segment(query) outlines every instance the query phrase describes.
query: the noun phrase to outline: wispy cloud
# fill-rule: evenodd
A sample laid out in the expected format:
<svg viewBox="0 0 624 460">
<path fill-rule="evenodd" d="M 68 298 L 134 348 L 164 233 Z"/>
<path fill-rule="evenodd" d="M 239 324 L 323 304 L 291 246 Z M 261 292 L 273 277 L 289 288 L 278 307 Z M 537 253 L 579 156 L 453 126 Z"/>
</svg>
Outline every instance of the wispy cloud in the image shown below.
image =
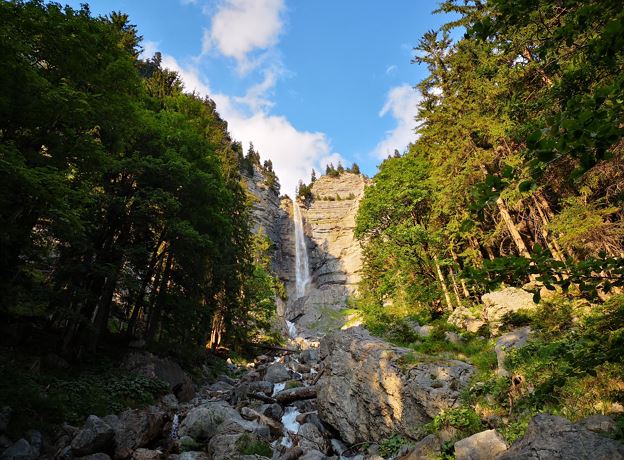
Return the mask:
<svg viewBox="0 0 624 460">
<path fill-rule="evenodd" d="M 421 99 L 419 94 L 409 84 L 405 84 L 391 88 L 387 95 L 385 104 L 379 113 L 380 118 L 390 114 L 394 119 L 397 125 L 391 130 L 386 132 L 384 137 L 376 146 L 373 152 L 376 157 L 380 158 L 384 158 L 391 154 L 397 149 L 402 152 L 408 145 L 416 139 L 414 129 L 416 123 L 414 119 L 417 113 L 419 104 Z"/>
<path fill-rule="evenodd" d="M 386 75 L 393 75 L 397 73 L 398 69 L 398 68 L 395 64 L 388 66 L 385 71 Z"/>
<path fill-rule="evenodd" d="M 210 27 L 204 31 L 202 45 L 202 53 L 205 54 L 215 50 L 227 57 L 235 58 L 239 72 L 243 74 L 258 66 L 257 60 L 263 57 L 249 55 L 256 50 L 265 50 L 277 44 L 284 24 L 283 16 L 285 8 L 284 0 L 223 0 L 212 14 Z"/>
</svg>

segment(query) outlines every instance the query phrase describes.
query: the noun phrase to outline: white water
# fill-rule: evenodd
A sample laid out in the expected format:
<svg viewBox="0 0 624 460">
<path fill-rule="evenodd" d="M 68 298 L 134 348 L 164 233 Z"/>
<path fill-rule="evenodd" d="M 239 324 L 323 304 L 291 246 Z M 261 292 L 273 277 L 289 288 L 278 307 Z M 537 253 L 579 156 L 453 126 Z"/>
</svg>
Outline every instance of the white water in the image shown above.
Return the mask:
<svg viewBox="0 0 624 460">
<path fill-rule="evenodd" d="M 301 414 L 300 413 L 295 406 L 287 406 L 281 421 L 284 427 L 284 435 L 280 443 L 282 445 L 286 447 L 292 447 L 293 444 L 289 434 L 290 433 L 296 434 L 298 432 L 300 425 L 296 420 L 297 416 Z"/>
<path fill-rule="evenodd" d="M 176 413 L 174 416 L 172 423 L 171 431 L 170 436 L 171 439 L 178 439 L 179 419 L 179 415 Z"/>
<path fill-rule="evenodd" d="M 291 322 L 287 320 L 286 319 L 286 324 L 288 333 L 291 338 L 294 339 L 297 337 L 297 330 L 295 325 Z"/>
<path fill-rule="evenodd" d="M 285 388 L 286 383 L 284 382 L 282 383 L 275 383 L 273 391 L 272 396 L 274 396 L 278 393 L 284 390 Z"/>
<path fill-rule="evenodd" d="M 300 208 L 296 201 L 293 202 L 295 237 L 295 251 L 296 297 L 298 298 L 302 297 L 306 294 L 306 289 L 311 280 L 310 277 L 307 249 L 303 227 L 303 222 Z"/>
</svg>

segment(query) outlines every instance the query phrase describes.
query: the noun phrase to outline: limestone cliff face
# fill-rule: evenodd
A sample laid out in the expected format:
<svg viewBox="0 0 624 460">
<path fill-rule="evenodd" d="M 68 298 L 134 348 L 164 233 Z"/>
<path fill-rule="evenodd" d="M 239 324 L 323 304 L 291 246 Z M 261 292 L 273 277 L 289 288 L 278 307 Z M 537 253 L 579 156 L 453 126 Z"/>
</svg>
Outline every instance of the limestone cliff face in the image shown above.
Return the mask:
<svg viewBox="0 0 624 460">
<path fill-rule="evenodd" d="M 247 170 L 242 171 L 241 173 L 250 194 L 252 202 L 252 219 L 254 227 L 253 229 L 254 233 L 258 233 L 262 227 L 264 231 L 277 247 L 280 245 L 280 201 L 279 194 L 280 186 L 278 182 L 271 184 L 269 176 L 258 165 L 253 165 L 253 174 Z"/>
<path fill-rule="evenodd" d="M 355 220 L 359 204 L 362 197 L 367 180 L 360 174 L 343 173 L 338 177 L 321 176 L 313 185 L 312 190 L 313 198 L 308 207 L 304 209 L 304 214 L 306 232 L 311 240 L 312 248 L 309 254 L 311 268 L 315 285 L 319 288 L 335 285 L 344 286 L 347 293 L 354 293 L 360 278 L 360 272 L 362 256 L 360 243 L 354 238 Z"/>
<path fill-rule="evenodd" d="M 280 275 L 286 283 L 289 299 L 286 310 L 286 318 L 296 323 L 302 335 L 311 337 L 320 335 L 338 325 L 340 319 L 336 312 L 345 306 L 347 298 L 356 291 L 359 280 L 362 260 L 361 246 L 354 236 L 355 220 L 359 204 L 367 182 L 363 175 L 344 173 L 337 177 L 322 176 L 312 186 L 312 198 L 309 202 L 301 204 L 312 282 L 305 297 L 296 300 L 294 293 L 294 230 L 292 222 L 292 202 L 282 204 L 290 210 L 290 226 L 282 226 L 282 237 L 287 239 L 282 246 L 283 262 L 289 264 Z"/>
</svg>

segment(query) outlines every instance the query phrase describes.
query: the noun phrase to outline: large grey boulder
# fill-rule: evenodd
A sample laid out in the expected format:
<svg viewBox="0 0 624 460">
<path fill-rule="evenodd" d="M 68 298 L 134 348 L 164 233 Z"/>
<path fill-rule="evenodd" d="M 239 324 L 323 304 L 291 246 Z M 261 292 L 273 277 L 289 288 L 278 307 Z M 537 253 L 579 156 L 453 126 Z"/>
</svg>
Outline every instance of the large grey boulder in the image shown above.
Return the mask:
<svg viewBox="0 0 624 460">
<path fill-rule="evenodd" d="M 94 415 L 90 415 L 87 419 L 83 427 L 74 438 L 71 443 L 71 447 L 72 451 L 75 456 L 83 456 L 99 452 L 106 452 L 111 450 L 114 436 L 114 430 L 110 425 L 100 418 Z"/>
<path fill-rule="evenodd" d="M 482 295 L 482 301 L 484 305 L 483 315 L 483 319 L 489 323 L 493 332 L 497 331 L 503 317 L 508 314 L 517 312 L 520 310 L 532 310 L 537 306 L 533 301 L 533 296 L 531 293 L 519 288 L 508 287 L 503 289 Z"/>
<path fill-rule="evenodd" d="M 396 433 L 414 438 L 418 436 L 420 429 L 441 411 L 457 406 L 461 390 L 466 387 L 473 372 L 473 367 L 462 361 L 429 357 L 413 364 L 403 360 L 410 350 L 393 346 L 371 335 L 363 328 L 352 328 L 344 331 L 337 331 L 326 336 L 321 343 L 321 355 L 323 359 L 323 374 L 318 384 L 318 408 L 321 419 L 337 430 L 343 440 L 350 444 L 367 441 L 379 441 Z"/>
<path fill-rule="evenodd" d="M 129 458 L 134 450 L 141 448 L 146 446 L 156 439 L 161 436 L 165 422 L 165 413 L 158 407 L 152 406 L 143 410 L 128 410 L 119 415 L 118 422 L 114 427 L 115 453 L 115 458 Z"/>
<path fill-rule="evenodd" d="M 179 436 L 189 436 L 196 440 L 208 440 L 218 432 L 221 426 L 227 422 L 234 421 L 242 421 L 240 414 L 233 408 L 223 401 L 211 401 L 201 406 L 191 409 L 181 423 L 179 429 Z"/>
<path fill-rule="evenodd" d="M 461 306 L 454 310 L 448 318 L 447 322 L 459 328 L 467 330 L 468 332 L 475 333 L 479 331 L 479 329 L 486 323 L 480 317 L 465 307 Z"/>
<path fill-rule="evenodd" d="M 573 424 L 569 421 L 561 417 L 544 414 L 539 414 L 532 419 L 524 437 L 512 445 L 507 451 L 497 458 L 497 460 L 565 460 L 569 459 L 582 460 L 619 460 L 624 459 L 624 445 L 614 440 L 607 438 L 588 430 L 579 424 Z"/>
<path fill-rule="evenodd" d="M 16 442 L 5 450 L 0 457 L 0 459 L 5 460 L 34 460 L 38 458 L 40 453 L 37 449 L 30 444 L 26 439 L 21 438 Z"/>
<path fill-rule="evenodd" d="M 265 376 L 265 380 L 272 383 L 279 383 L 284 382 L 292 378 L 291 371 L 287 367 L 279 363 L 275 363 L 270 365 L 267 369 Z"/>
<path fill-rule="evenodd" d="M 495 351 L 497 358 L 497 365 L 498 363 L 497 374 L 500 376 L 508 376 L 509 374 L 504 365 L 505 358 L 511 349 L 517 349 L 523 347 L 527 342 L 531 333 L 531 329 L 530 326 L 525 326 L 502 335 L 496 340 Z"/>
<path fill-rule="evenodd" d="M 507 444 L 500 434 L 495 430 L 487 430 L 473 435 L 456 442 L 454 446 L 456 460 L 492 460 L 496 459 L 498 455 L 507 450 Z"/>
<path fill-rule="evenodd" d="M 151 378 L 157 378 L 169 384 L 171 390 L 180 402 L 186 402 L 193 398 L 195 394 L 195 386 L 190 378 L 182 368 L 175 362 L 169 359 L 159 357 L 151 353 L 144 351 L 133 351 L 126 355 L 122 364 L 123 368 L 131 372 Z"/>
<path fill-rule="evenodd" d="M 300 426 L 298 431 L 299 445 L 303 450 L 305 452 L 316 450 L 327 454 L 330 448 L 330 444 L 329 440 L 325 438 L 317 426 L 311 423 L 305 423 Z"/>
</svg>

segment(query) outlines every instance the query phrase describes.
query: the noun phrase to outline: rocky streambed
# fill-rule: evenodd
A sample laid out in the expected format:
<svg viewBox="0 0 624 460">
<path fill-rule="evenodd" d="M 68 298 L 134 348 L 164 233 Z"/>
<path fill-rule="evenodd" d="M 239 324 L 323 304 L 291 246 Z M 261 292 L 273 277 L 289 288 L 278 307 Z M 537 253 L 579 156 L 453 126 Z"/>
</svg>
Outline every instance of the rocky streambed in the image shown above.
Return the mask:
<svg viewBox="0 0 624 460">
<path fill-rule="evenodd" d="M 26 460 L 41 458 L 105 460 L 110 459 L 246 460 L 259 459 L 286 460 L 324 460 L 328 459 L 379 460 L 386 458 L 405 460 L 439 458 L 453 433 L 426 434 L 425 425 L 442 411 L 458 406 L 460 394 L 469 383 L 474 368 L 465 362 L 431 357 L 416 362 L 406 349 L 392 346 L 358 327 L 329 334 L 319 343 L 297 341 L 304 348 L 272 356 L 260 355 L 246 367 L 200 387 L 193 398 L 181 403 L 174 394 L 165 395 L 156 406 L 101 417 L 89 416 L 82 428 L 64 425 L 54 440 L 46 443 L 40 433 L 32 431 L 12 443 L 3 434 L 11 413 L 5 408 L 0 413 L 0 439 L 3 444 L 2 460 Z M 595 459 L 624 459 L 624 445 L 603 436 L 616 430 L 613 420 L 603 416 L 594 416 L 575 424 L 559 417 L 541 414 L 531 421 L 525 437 L 509 446 L 494 428 L 454 442 L 454 455 L 457 460 L 590 458 Z M 391 458 L 381 448 L 385 441 L 398 435 L 407 443 Z M 188 395 L 188 385 L 182 390 L 168 363 L 167 372 L 172 388 L 183 401 Z M 157 374 L 160 367 L 153 364 L 141 367 Z"/>
</svg>

